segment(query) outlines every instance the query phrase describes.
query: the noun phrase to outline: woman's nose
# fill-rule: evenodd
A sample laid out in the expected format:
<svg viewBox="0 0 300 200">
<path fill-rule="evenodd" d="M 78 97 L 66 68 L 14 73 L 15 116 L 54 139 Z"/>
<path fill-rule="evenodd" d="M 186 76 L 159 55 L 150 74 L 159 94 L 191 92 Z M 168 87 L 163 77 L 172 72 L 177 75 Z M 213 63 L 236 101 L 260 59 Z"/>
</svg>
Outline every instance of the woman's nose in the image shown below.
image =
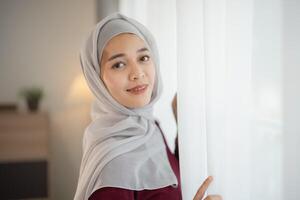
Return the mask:
<svg viewBox="0 0 300 200">
<path fill-rule="evenodd" d="M 144 78 L 145 74 L 142 68 L 138 64 L 134 64 L 132 67 L 131 73 L 130 74 L 130 78 L 129 76 L 130 80 L 133 80 L 131 81 L 136 80 L 143 78 Z"/>
</svg>

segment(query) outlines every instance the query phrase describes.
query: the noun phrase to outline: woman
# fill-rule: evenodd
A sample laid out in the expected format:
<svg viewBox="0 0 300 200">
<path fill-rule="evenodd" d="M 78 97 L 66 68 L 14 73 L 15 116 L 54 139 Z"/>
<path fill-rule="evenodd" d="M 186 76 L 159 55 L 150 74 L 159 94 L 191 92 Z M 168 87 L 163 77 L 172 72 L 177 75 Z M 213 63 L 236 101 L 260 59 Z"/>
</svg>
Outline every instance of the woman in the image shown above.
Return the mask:
<svg viewBox="0 0 300 200">
<path fill-rule="evenodd" d="M 77 189 L 74 199 L 79 200 L 113 199 L 134 200 L 139 199 L 143 200 L 176 199 L 181 199 L 181 193 L 178 161 L 167 147 L 157 119 L 153 115 L 153 105 L 160 97 L 162 90 L 162 83 L 159 68 L 158 52 L 153 37 L 145 27 L 136 21 L 120 14 L 116 13 L 105 18 L 99 22 L 89 36 L 80 55 L 82 69 L 89 86 L 96 98 L 91 110 L 92 122 L 86 129 L 83 140 L 83 155 Z M 194 199 L 202 199 L 204 193 L 213 178 L 209 177 L 200 188 Z M 220 199 L 220 196 L 209 196 L 205 199 Z"/>
</svg>

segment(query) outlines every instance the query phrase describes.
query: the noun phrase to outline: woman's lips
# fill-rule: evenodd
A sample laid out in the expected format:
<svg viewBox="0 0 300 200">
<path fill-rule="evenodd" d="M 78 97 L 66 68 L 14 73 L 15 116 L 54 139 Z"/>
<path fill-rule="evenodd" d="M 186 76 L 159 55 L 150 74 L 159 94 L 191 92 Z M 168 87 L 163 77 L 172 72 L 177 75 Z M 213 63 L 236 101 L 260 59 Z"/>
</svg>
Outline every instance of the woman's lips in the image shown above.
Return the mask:
<svg viewBox="0 0 300 200">
<path fill-rule="evenodd" d="M 148 86 L 147 84 L 142 84 L 144 85 L 139 85 L 130 89 L 126 90 L 129 92 L 133 94 L 137 94 L 135 95 L 140 94 L 141 94 L 145 92 L 147 90 Z"/>
</svg>

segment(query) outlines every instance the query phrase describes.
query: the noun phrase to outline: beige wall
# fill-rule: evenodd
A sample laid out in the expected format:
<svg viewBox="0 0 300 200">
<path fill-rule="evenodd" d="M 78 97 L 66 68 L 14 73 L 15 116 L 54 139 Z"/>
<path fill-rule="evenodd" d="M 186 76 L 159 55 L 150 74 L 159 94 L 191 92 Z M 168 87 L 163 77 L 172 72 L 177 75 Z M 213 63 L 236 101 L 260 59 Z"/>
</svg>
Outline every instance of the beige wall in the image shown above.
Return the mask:
<svg viewBox="0 0 300 200">
<path fill-rule="evenodd" d="M 72 199 L 77 182 L 79 167 L 81 159 L 81 141 L 84 130 L 89 121 L 89 97 L 82 99 L 78 97 L 77 91 L 78 87 L 74 87 L 73 82 L 80 77 L 81 71 L 78 56 L 83 40 L 95 24 L 97 19 L 97 2 L 93 0 L 86 1 L 82 0 L 47 1 L 31 0 L 22 1 L 16 0 L 5 0 L 0 2 L 0 102 L 17 102 L 21 105 L 16 96 L 18 89 L 23 86 L 34 85 L 40 85 L 44 88 L 46 95 L 42 103 L 42 109 L 47 111 L 50 116 L 50 186 L 50 199 L 61 200 Z"/>
</svg>

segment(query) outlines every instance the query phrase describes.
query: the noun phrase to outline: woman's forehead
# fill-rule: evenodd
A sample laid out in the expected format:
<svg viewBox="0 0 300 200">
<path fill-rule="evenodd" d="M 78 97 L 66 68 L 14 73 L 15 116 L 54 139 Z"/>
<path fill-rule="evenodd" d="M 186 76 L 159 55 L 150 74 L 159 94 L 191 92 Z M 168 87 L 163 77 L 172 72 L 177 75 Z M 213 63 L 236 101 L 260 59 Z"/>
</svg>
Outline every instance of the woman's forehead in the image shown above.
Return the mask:
<svg viewBox="0 0 300 200">
<path fill-rule="evenodd" d="M 119 48 L 117 47 L 124 48 L 128 48 L 138 46 L 146 46 L 146 43 L 140 37 L 135 34 L 129 33 L 121 33 L 123 34 L 119 34 L 111 38 L 107 43 L 104 48 L 104 50 L 110 48 Z"/>
<path fill-rule="evenodd" d="M 134 34 L 128 33 L 123 33 L 116 36 L 115 36 L 108 41 L 103 50 L 102 61 L 104 58 L 104 60 L 108 59 L 109 56 L 113 56 L 115 54 L 121 54 L 121 53 L 125 54 L 130 53 L 135 53 L 133 54 L 139 53 L 143 51 L 150 51 L 150 50 L 147 44 L 138 36 Z"/>
</svg>

